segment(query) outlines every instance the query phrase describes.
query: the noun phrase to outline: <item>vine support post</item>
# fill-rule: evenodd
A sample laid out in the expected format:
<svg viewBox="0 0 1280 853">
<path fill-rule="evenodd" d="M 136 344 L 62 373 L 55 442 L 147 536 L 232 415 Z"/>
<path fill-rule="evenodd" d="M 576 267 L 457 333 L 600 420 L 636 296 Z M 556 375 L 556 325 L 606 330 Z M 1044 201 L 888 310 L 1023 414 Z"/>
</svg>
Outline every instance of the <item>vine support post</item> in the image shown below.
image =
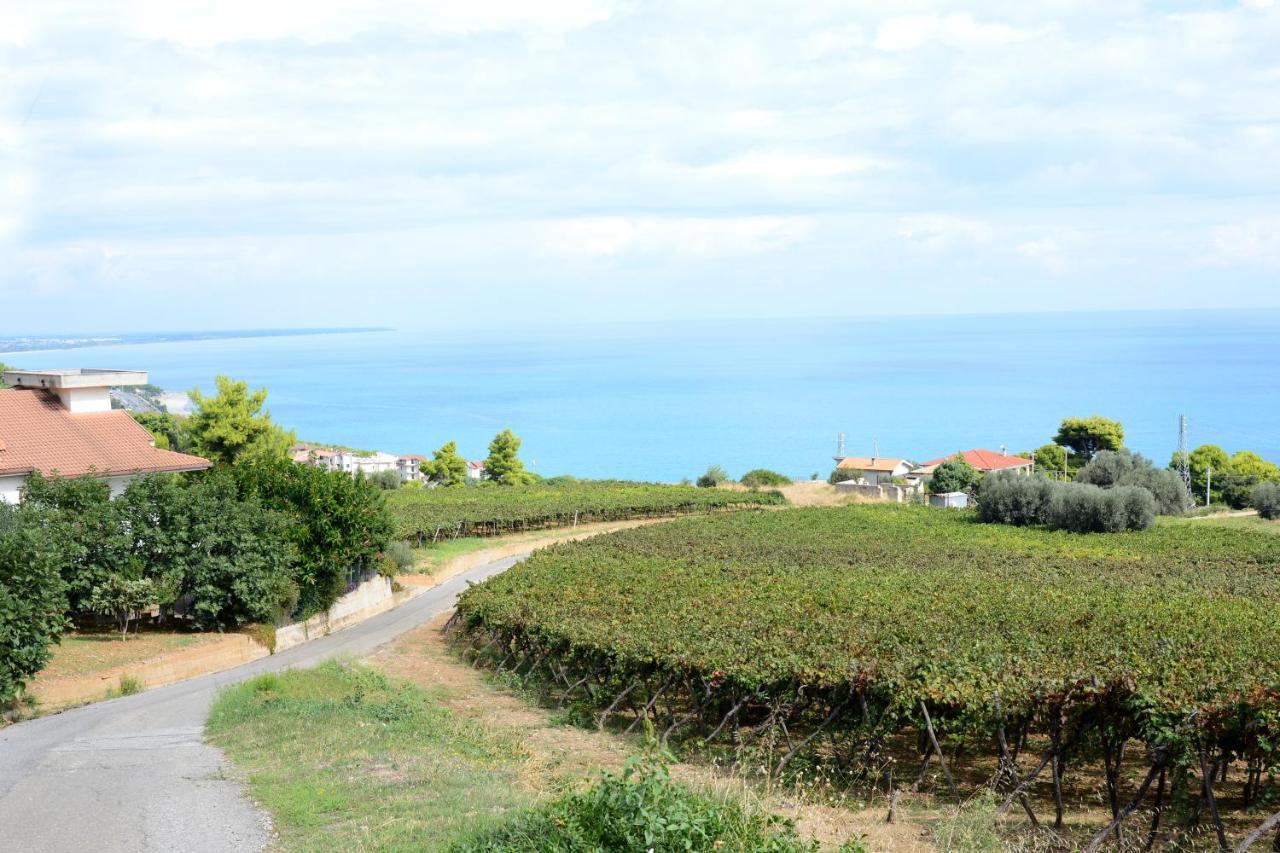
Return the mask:
<svg viewBox="0 0 1280 853">
<path fill-rule="evenodd" d="M 954 779 L 948 766 L 938 740 L 925 702 L 921 699 L 920 704 L 926 726 L 926 730 L 931 744 L 938 757 L 940 764 L 953 796 L 959 804 L 961 800 Z"/>
<path fill-rule="evenodd" d="M 1204 795 L 1209 805 L 1211 815 L 1219 842 L 1220 849 L 1229 850 L 1224 828 L 1213 790 L 1213 779 L 1210 775 L 1204 747 L 1200 745 L 1198 749 L 1198 756 L 1203 779 L 1203 785 Z"/>
</svg>

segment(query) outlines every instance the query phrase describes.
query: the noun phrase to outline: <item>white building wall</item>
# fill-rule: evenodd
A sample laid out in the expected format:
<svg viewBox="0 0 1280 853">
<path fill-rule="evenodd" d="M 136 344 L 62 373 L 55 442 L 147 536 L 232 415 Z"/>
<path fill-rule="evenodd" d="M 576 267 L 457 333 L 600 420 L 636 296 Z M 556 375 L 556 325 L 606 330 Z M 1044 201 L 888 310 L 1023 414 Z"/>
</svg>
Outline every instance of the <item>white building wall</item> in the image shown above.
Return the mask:
<svg viewBox="0 0 1280 853">
<path fill-rule="evenodd" d="M 20 502 L 21 496 L 21 488 L 27 478 L 23 475 L 10 475 L 8 476 L 0 476 L 0 503 L 16 504 Z"/>
</svg>

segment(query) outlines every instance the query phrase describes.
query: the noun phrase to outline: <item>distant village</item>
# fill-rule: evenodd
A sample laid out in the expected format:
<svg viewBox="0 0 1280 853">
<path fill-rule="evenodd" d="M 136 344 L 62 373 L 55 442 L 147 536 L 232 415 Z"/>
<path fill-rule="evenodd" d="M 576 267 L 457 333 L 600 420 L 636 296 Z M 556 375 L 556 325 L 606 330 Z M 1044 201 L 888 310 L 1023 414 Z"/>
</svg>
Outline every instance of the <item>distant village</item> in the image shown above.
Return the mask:
<svg viewBox="0 0 1280 853">
<path fill-rule="evenodd" d="M 312 465 L 330 471 L 339 471 L 353 475 L 360 474 L 372 478 L 393 471 L 399 478 L 400 483 L 423 482 L 426 478 L 420 466 L 428 458 L 419 454 L 408 454 L 396 455 L 379 451 L 368 451 L 304 444 L 299 443 L 291 448 L 291 457 L 295 463 Z M 478 481 L 483 478 L 484 464 L 478 461 L 467 461 L 467 478 Z"/>
<path fill-rule="evenodd" d="M 1004 446 L 998 451 L 978 448 L 961 451 L 921 463 L 914 463 L 905 458 L 848 456 L 844 454 L 844 439 L 842 435 L 838 440 L 835 469 L 831 479 L 838 492 L 858 495 L 866 499 L 905 503 L 924 499 L 930 478 L 942 462 L 959 457 L 980 475 L 997 471 L 1029 476 L 1034 470 L 1034 460 L 1008 454 Z M 927 499 L 931 505 L 956 508 L 968 506 L 967 492 L 928 493 Z"/>
</svg>

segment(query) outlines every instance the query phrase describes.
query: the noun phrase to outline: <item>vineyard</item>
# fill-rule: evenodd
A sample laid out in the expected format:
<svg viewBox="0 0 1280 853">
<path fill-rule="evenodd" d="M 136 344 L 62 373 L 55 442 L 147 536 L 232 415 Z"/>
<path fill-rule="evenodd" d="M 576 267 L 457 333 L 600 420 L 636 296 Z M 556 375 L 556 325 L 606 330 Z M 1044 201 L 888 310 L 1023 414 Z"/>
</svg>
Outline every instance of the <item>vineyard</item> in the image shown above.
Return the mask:
<svg viewBox="0 0 1280 853">
<path fill-rule="evenodd" d="M 1280 762 L 1280 537 L 1261 532 L 1170 520 L 1142 533 L 1084 535 L 977 523 L 971 514 L 893 507 L 850 507 L 686 519 L 553 548 L 463 594 L 454 624 L 468 656 L 542 684 L 554 703 L 594 709 L 599 724 L 633 727 L 650 717 L 662 736 L 743 752 L 769 747 L 769 773 L 813 765 L 896 789 L 920 786 L 932 764 L 954 794 L 966 768 L 984 766 L 1005 813 L 1016 806 L 1037 826 L 1047 807 L 1061 829 L 1069 774 L 1097 768 L 1113 822 L 1087 841 L 1092 849 L 1125 833 L 1127 819 L 1140 808 L 1151 817 L 1140 833 L 1149 844 L 1202 821 L 1217 845 L 1227 846 L 1224 814 L 1245 815 L 1280 798 L 1275 781 Z"/>
<path fill-rule="evenodd" d="M 388 502 L 395 521 L 395 536 L 420 543 L 461 536 L 488 536 L 582 523 L 680 515 L 717 509 L 784 504 L 786 499 L 774 491 L 731 491 L 687 486 L 603 481 L 580 481 L 566 484 L 505 487 L 402 490 L 392 493 Z"/>
</svg>

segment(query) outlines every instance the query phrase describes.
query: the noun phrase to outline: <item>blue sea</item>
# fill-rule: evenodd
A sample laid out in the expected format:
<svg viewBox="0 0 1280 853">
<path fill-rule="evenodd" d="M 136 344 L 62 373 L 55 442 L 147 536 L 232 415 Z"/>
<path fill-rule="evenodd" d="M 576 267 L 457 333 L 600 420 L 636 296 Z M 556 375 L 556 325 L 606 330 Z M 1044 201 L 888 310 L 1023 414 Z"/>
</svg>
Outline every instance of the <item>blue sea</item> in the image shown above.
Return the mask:
<svg viewBox="0 0 1280 853">
<path fill-rule="evenodd" d="M 1165 465 L 1177 442 L 1178 416 L 1189 417 L 1191 446 L 1209 442 L 1280 460 L 1280 311 L 1177 312 L 925 317 L 855 317 L 835 319 L 487 329 L 481 319 L 431 321 L 395 331 L 134 344 L 0 354 L 1 360 L 28 368 L 76 366 L 145 369 L 153 382 L 169 389 L 211 388 L 218 373 L 268 388 L 271 415 L 303 439 L 399 453 L 427 453 L 452 438 L 469 458 L 482 458 L 493 433 L 510 426 L 525 440 L 521 455 L 537 473 L 670 481 L 695 477 L 714 462 L 735 476 L 760 465 L 800 477 L 829 473 L 838 433 L 847 433 L 847 453 L 928 459 L 971 447 L 1031 449 L 1050 440 L 1063 416 L 1103 414 L 1124 422 L 1128 445 Z"/>
</svg>

